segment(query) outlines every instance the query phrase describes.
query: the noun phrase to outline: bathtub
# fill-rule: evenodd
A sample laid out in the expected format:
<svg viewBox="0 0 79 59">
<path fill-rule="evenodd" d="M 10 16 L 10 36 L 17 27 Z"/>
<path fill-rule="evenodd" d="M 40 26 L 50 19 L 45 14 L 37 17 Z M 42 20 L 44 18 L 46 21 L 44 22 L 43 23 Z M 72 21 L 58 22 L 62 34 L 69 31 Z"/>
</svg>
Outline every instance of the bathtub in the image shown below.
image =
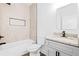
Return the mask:
<svg viewBox="0 0 79 59">
<path fill-rule="evenodd" d="M 33 44 L 35 42 L 33 40 L 27 39 L 28 40 L 23 40 L 10 43 L 5 44 L 0 46 L 0 56 L 22 56 L 24 54 L 28 53 L 27 48 Z"/>
</svg>

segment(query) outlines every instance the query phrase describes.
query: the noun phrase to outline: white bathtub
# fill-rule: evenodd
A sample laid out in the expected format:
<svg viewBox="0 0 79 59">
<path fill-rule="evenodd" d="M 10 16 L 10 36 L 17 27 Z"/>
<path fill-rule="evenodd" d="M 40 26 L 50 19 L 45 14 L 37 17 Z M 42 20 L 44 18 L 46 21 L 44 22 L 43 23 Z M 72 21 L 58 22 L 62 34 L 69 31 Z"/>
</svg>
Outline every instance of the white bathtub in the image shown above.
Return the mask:
<svg viewBox="0 0 79 59">
<path fill-rule="evenodd" d="M 20 40 L 22 41 L 17 41 L 12 43 L 8 43 L 0 46 L 0 56 L 20 56 L 24 54 L 28 53 L 27 48 L 33 44 L 35 42 L 32 40 Z"/>
</svg>

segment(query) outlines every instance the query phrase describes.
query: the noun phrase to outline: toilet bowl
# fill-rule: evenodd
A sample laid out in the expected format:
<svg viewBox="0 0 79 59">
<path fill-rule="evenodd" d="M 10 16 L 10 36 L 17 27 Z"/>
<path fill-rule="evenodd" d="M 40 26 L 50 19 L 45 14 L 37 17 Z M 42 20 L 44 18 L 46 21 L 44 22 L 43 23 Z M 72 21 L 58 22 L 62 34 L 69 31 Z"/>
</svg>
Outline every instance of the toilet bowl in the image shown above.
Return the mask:
<svg viewBox="0 0 79 59">
<path fill-rule="evenodd" d="M 42 37 L 41 37 L 37 40 L 37 44 L 33 44 L 30 46 L 29 47 L 27 50 L 29 51 L 29 55 L 32 56 L 40 56 L 40 51 L 43 46 L 45 42 L 45 39 Z"/>
<path fill-rule="evenodd" d="M 40 51 L 41 45 L 37 44 L 33 44 L 29 47 L 28 47 L 27 51 L 28 50 L 30 56 L 40 56 Z"/>
</svg>

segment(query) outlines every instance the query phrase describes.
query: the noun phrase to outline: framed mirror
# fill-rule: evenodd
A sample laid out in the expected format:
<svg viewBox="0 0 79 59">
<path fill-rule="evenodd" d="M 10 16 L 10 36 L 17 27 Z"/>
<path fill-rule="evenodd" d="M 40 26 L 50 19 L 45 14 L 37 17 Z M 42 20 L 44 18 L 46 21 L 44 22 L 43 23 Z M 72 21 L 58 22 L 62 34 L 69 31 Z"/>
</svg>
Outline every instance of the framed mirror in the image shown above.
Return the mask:
<svg viewBox="0 0 79 59">
<path fill-rule="evenodd" d="M 68 5 L 58 9 L 57 12 L 57 25 L 59 29 L 64 30 L 72 30 L 77 29 L 77 20 L 78 16 L 77 18 L 78 14 L 78 9 L 77 4 L 70 4 Z"/>
</svg>

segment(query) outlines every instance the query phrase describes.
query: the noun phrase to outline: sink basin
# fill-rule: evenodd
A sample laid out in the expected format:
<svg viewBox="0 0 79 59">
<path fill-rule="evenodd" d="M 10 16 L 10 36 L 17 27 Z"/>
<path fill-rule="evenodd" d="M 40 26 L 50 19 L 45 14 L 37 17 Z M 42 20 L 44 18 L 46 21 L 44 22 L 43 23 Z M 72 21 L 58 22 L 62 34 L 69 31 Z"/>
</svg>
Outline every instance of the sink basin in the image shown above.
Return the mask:
<svg viewBox="0 0 79 59">
<path fill-rule="evenodd" d="M 79 46 L 78 38 L 68 37 L 63 37 L 50 35 L 51 36 L 47 36 L 47 40 L 48 39 L 60 42 L 72 45 Z"/>
</svg>

